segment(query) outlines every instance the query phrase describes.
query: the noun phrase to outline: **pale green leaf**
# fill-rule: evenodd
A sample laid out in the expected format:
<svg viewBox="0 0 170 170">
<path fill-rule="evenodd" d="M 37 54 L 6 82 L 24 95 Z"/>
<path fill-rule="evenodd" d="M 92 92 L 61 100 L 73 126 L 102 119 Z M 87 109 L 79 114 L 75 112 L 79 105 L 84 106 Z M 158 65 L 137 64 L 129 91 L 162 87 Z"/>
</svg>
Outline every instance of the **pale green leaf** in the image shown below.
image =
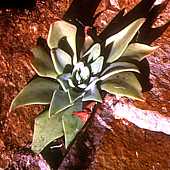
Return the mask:
<svg viewBox="0 0 170 170">
<path fill-rule="evenodd" d="M 50 56 L 43 48 L 39 47 L 34 47 L 36 48 L 32 48 L 32 50 L 31 50 L 34 55 L 34 59 L 33 57 L 32 64 L 34 69 L 39 76 L 46 77 L 54 78 L 54 80 L 57 76 L 57 72 L 55 70 L 52 60 Z"/>
<path fill-rule="evenodd" d="M 61 112 L 72 105 L 72 101 L 70 100 L 70 96 L 69 91 L 63 92 L 65 91 L 57 90 L 56 90 L 53 95 L 50 105 L 49 112 L 49 117 L 53 116 L 53 115 Z"/>
<path fill-rule="evenodd" d="M 67 148 L 70 143 L 71 143 L 77 134 L 79 130 L 83 127 L 83 122 L 80 120 L 81 119 L 71 114 L 64 114 L 62 117 L 63 128 L 65 137 L 65 147 Z"/>
<path fill-rule="evenodd" d="M 88 85 L 84 83 L 82 84 L 78 84 L 78 87 L 82 89 L 85 89 L 87 86 Z"/>
<path fill-rule="evenodd" d="M 86 88 L 85 91 L 87 91 L 95 87 L 98 81 L 102 80 L 101 79 L 97 77 L 91 77 L 90 82 Z"/>
<path fill-rule="evenodd" d="M 75 88 L 75 86 L 72 80 L 73 79 L 68 79 L 68 83 L 71 88 Z"/>
<path fill-rule="evenodd" d="M 133 63 L 123 62 L 116 62 L 111 64 L 110 65 L 110 66 L 105 69 L 102 73 L 100 78 L 101 80 L 105 80 L 109 78 L 109 77 L 114 75 L 115 74 L 122 72 L 125 72 L 130 71 L 139 73 L 140 72 L 136 65 L 132 64 Z"/>
<path fill-rule="evenodd" d="M 101 47 L 99 43 L 97 43 L 93 45 L 84 55 L 85 56 L 89 55 L 88 58 L 88 62 L 96 60 L 100 55 L 101 51 Z"/>
<path fill-rule="evenodd" d="M 105 57 L 101 56 L 97 58 L 94 62 L 90 64 L 91 68 L 91 73 L 92 71 L 93 75 L 97 74 L 101 72 L 103 67 L 104 58 Z"/>
<path fill-rule="evenodd" d="M 72 72 L 73 76 L 75 73 L 75 77 L 78 82 L 82 81 L 80 80 L 85 80 L 89 78 L 90 74 L 90 71 L 88 67 L 83 65 L 85 64 L 82 62 L 77 63 L 74 67 L 74 68 Z"/>
<path fill-rule="evenodd" d="M 39 78 L 39 77 L 31 81 L 28 85 L 24 87 L 14 99 L 12 102 L 11 107 L 12 110 L 16 108 L 17 107 L 25 105 L 38 104 L 49 104 L 51 100 L 53 93 L 59 86 L 57 82 L 55 81 L 43 78 Z"/>
<path fill-rule="evenodd" d="M 65 112 L 62 117 L 62 121 L 64 133 L 65 141 L 65 147 L 67 148 L 69 144 L 70 144 L 77 134 L 79 130 L 83 127 L 83 122 L 80 120 L 81 119 L 71 114 L 76 111 L 81 111 L 82 107 L 82 103 L 80 102 L 76 102 L 74 106 L 71 107 L 66 110 L 65 111 Z"/>
<path fill-rule="evenodd" d="M 69 92 L 71 101 L 74 102 L 81 98 L 83 95 L 83 93 L 82 92 L 78 92 L 71 88 L 70 87 Z"/>
<path fill-rule="evenodd" d="M 81 79 L 86 80 L 88 79 L 90 75 L 90 71 L 88 67 L 86 66 L 85 66 L 81 68 L 80 71 L 80 75 Z"/>
<path fill-rule="evenodd" d="M 140 28 L 144 22 L 146 20 L 143 18 L 141 18 L 137 20 L 130 24 L 122 30 L 116 34 L 110 37 L 106 40 L 106 42 L 105 46 L 107 46 L 113 43 L 110 53 L 107 60 L 107 63 L 111 63 L 115 61 L 120 58 L 120 57 L 123 53 L 132 39 L 133 39 L 135 35 Z"/>
<path fill-rule="evenodd" d="M 130 44 L 122 55 L 121 58 L 128 59 L 132 59 L 140 61 L 144 59 L 146 55 L 150 54 L 152 52 L 159 47 L 156 47 L 158 46 L 152 47 L 150 46 L 145 44 L 137 43 L 134 43 Z"/>
<path fill-rule="evenodd" d="M 111 77 L 110 78 L 110 79 L 102 83 L 104 84 L 101 85 L 101 89 L 106 91 L 112 94 L 114 94 L 120 96 L 125 96 L 134 99 L 139 100 L 143 100 L 142 93 L 142 88 L 135 75 L 133 74 L 135 73 L 127 72 L 121 72 L 123 73 L 119 73 Z"/>
<path fill-rule="evenodd" d="M 99 90 L 98 90 L 96 85 L 95 84 L 92 86 L 91 87 L 84 95 L 82 101 L 93 101 L 100 102 L 101 104 L 102 100 Z"/>
<path fill-rule="evenodd" d="M 51 142 L 58 138 L 62 137 L 64 134 L 62 124 L 62 114 L 58 114 L 53 116 L 54 117 L 49 118 L 49 111 L 47 110 L 42 113 L 35 119 L 34 130 L 33 140 L 32 144 L 32 148 L 31 148 L 34 152 L 39 153 Z"/>
<path fill-rule="evenodd" d="M 67 40 L 69 44 L 72 49 L 74 54 L 73 59 L 73 64 L 75 65 L 77 62 L 76 44 L 76 34 L 77 30 L 76 26 L 73 25 L 67 22 L 63 21 L 59 20 L 61 21 L 54 22 L 56 23 L 51 24 L 49 32 L 47 41 L 48 45 L 51 48 L 49 49 L 58 48 L 59 42 L 62 38 L 66 37 Z"/>
<path fill-rule="evenodd" d="M 51 55 L 54 66 L 56 71 L 59 75 L 62 74 L 64 69 L 66 65 L 70 64 L 70 65 L 72 64 L 72 60 L 70 55 L 61 49 L 57 48 L 59 49 L 55 49 L 51 50 Z"/>
</svg>

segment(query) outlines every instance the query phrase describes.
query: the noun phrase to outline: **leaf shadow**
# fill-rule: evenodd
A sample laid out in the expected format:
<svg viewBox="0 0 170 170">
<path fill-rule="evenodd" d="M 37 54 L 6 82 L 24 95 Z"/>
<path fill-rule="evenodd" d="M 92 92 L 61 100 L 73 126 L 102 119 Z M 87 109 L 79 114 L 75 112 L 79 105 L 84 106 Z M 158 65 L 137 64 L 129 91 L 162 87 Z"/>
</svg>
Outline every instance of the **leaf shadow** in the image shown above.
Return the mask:
<svg viewBox="0 0 170 170">
<path fill-rule="evenodd" d="M 64 16 L 64 20 L 68 21 L 76 25 L 77 26 L 81 25 L 88 26 L 92 26 L 93 24 L 93 16 L 101 0 L 74 0 L 71 5 L 70 7 L 67 11 Z"/>
<path fill-rule="evenodd" d="M 93 16 L 101 0 L 92 0 L 94 1 L 88 0 L 74 0 L 70 6 L 70 7 L 66 12 L 63 18 L 65 20 L 77 26 L 77 32 L 76 41 L 80 43 L 77 44 L 77 56 L 79 56 L 81 48 L 82 48 L 84 41 L 85 36 L 84 34 L 84 30 L 85 26 L 90 26 L 92 27 L 94 20 Z"/>
<path fill-rule="evenodd" d="M 149 44 L 157 38 L 163 34 L 163 33 L 169 25 L 169 23 L 161 27 L 157 28 L 152 28 L 152 25 L 155 19 L 159 14 L 165 7 L 167 1 L 164 3 L 153 7 L 155 0 L 142 0 L 139 4 L 128 13 L 124 16 L 124 9 L 120 11 L 114 19 L 110 23 L 102 33 L 98 37 L 102 42 L 108 37 L 116 33 L 129 24 L 135 20 L 142 17 L 146 17 L 146 21 L 133 41 L 137 41 L 143 43 Z M 81 130 L 80 134 L 69 147 L 69 149 L 58 154 L 60 155 L 64 154 L 63 158 L 59 159 L 61 164 L 53 168 L 55 169 L 78 169 L 80 170 L 86 167 L 87 168 L 90 163 L 90 159 L 92 159 L 93 155 L 94 148 L 96 148 L 97 142 L 96 137 L 94 132 L 92 137 L 89 140 L 89 131 L 84 131 L 83 129 L 83 133 Z M 65 14 L 63 19 L 77 26 L 78 28 L 78 39 L 79 35 L 84 35 L 84 26 L 93 26 L 94 19 L 93 16 L 101 0 L 74 0 L 67 12 Z M 150 72 L 148 60 L 144 59 L 140 64 L 136 63 L 141 71 L 142 75 L 138 77 L 143 87 L 144 91 L 151 90 L 152 86 L 149 82 L 149 78 Z M 86 129 L 91 129 L 95 130 L 98 126 L 91 128 L 92 124 L 96 124 L 97 120 L 93 117 L 87 122 Z M 78 40 L 79 44 L 79 48 L 82 46 L 83 38 Z M 52 152 L 51 149 L 48 151 L 48 155 Z M 54 161 L 56 161 L 56 155 Z M 48 163 L 48 157 L 46 159 Z M 93 123 L 89 122 L 93 121 Z"/>
<path fill-rule="evenodd" d="M 150 44 L 159 37 L 163 34 L 170 24 L 170 22 L 169 22 L 164 25 L 160 27 L 154 28 L 152 28 L 152 26 L 158 16 L 165 8 L 168 2 L 168 0 L 165 1 L 161 4 L 154 6 L 153 5 L 155 1 L 156 0 L 142 0 L 139 4 L 128 13 L 124 16 L 124 9 L 120 11 L 117 15 L 104 30 L 99 36 L 102 42 L 103 41 L 108 37 L 118 32 L 136 19 L 143 17 L 147 19 L 141 28 L 138 33 L 132 41 L 133 42 L 138 42 L 146 44 Z M 149 91 L 152 87 L 152 85 L 149 80 L 150 71 L 149 62 L 145 59 L 139 63 L 140 64 L 136 63 L 140 69 L 141 75 L 136 75 L 139 80 L 143 88 L 143 91 Z"/>
</svg>

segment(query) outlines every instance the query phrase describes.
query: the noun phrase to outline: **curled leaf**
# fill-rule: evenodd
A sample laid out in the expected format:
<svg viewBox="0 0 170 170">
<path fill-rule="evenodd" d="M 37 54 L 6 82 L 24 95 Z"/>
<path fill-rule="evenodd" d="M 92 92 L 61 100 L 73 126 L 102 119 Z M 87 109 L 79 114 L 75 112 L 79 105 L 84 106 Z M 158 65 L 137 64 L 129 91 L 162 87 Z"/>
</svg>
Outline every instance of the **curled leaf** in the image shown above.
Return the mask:
<svg viewBox="0 0 170 170">
<path fill-rule="evenodd" d="M 46 77 L 54 78 L 54 80 L 57 76 L 58 75 L 56 71 L 55 70 L 52 60 L 48 53 L 42 48 L 40 47 L 35 47 L 37 48 L 32 48 L 32 50 L 31 50 L 34 55 L 34 57 L 32 61 L 32 64 L 34 69 L 39 76 Z"/>
<path fill-rule="evenodd" d="M 106 91 L 112 94 L 114 94 L 120 96 L 125 96 L 133 99 L 140 100 L 142 101 L 143 99 L 141 91 L 142 91 L 142 88 L 135 75 L 133 74 L 135 73 L 127 72 L 121 72 L 123 73 L 119 73 L 111 77 L 110 78 L 110 79 L 102 83 L 104 84 L 101 85 L 101 89 Z"/>
<path fill-rule="evenodd" d="M 72 64 L 72 60 L 70 55 L 61 49 L 57 48 L 59 49 L 53 49 L 51 52 L 52 60 L 56 71 L 59 75 L 62 74 L 65 67 L 65 66 L 69 64 L 70 65 Z"/>
<path fill-rule="evenodd" d="M 66 38 L 68 42 L 68 43 L 72 49 L 74 54 L 73 59 L 73 64 L 75 64 L 77 63 L 77 59 L 76 44 L 76 34 L 77 30 L 76 26 L 73 25 L 67 22 L 63 21 L 58 21 L 56 22 L 52 24 L 51 24 L 48 36 L 47 42 L 50 49 L 57 48 L 58 48 L 59 42 L 61 39 L 66 37 Z"/>
<path fill-rule="evenodd" d="M 88 79 L 89 79 L 90 73 L 90 71 L 88 67 L 83 64 L 85 63 L 82 62 L 80 62 L 76 64 L 72 72 L 73 76 L 75 76 L 75 80 L 76 80 L 78 84 L 82 83 L 82 81 L 84 81 Z"/>
<path fill-rule="evenodd" d="M 145 44 L 137 43 L 134 43 L 130 44 L 122 55 L 121 58 L 128 59 L 133 59 L 139 61 L 143 60 L 145 57 L 147 55 L 154 51 L 154 50 L 158 48 L 157 46 L 153 47 L 150 46 Z"/>
<path fill-rule="evenodd" d="M 143 18 L 141 18 L 137 20 L 130 24 L 122 30 L 116 34 L 110 37 L 106 40 L 106 42 L 105 46 L 107 46 L 112 43 L 113 43 L 110 53 L 107 60 L 107 63 L 111 63 L 115 61 L 120 58 L 120 57 L 123 53 L 132 39 L 133 39 L 135 35 L 144 22 L 146 20 Z"/>
<path fill-rule="evenodd" d="M 33 80 L 28 84 L 28 85 L 24 87 L 14 99 L 12 102 L 10 109 L 11 110 L 15 109 L 17 107 L 24 106 L 22 105 L 40 104 L 49 104 L 51 100 L 53 93 L 59 86 L 57 82 L 55 81 L 43 78 L 37 78 Z"/>
<path fill-rule="evenodd" d="M 115 74 L 123 72 L 128 72 L 126 71 L 130 72 L 129 71 L 140 73 L 140 72 L 136 65 L 132 64 L 133 63 L 123 62 L 116 62 L 114 63 L 113 63 L 103 71 L 101 75 L 100 80 L 102 80 L 102 81 L 107 79 L 114 75 Z"/>
<path fill-rule="evenodd" d="M 96 60 L 100 55 L 101 51 L 101 47 L 99 43 L 97 43 L 93 45 L 84 55 L 85 56 L 89 55 L 88 58 L 88 62 Z"/>
<path fill-rule="evenodd" d="M 90 64 L 91 68 L 91 71 L 93 75 L 97 74 L 101 72 L 103 67 L 104 58 L 105 57 L 102 56 L 98 57 L 95 61 Z"/>
</svg>

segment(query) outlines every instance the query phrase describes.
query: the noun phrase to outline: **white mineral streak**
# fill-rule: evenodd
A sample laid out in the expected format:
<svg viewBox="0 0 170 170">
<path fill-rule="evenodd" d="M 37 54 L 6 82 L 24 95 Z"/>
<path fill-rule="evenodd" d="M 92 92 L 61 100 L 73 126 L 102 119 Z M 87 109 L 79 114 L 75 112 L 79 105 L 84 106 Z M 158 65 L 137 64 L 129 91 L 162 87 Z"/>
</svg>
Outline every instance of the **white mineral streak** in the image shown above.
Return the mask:
<svg viewBox="0 0 170 170">
<path fill-rule="evenodd" d="M 111 130 L 112 131 L 111 125 L 110 127 L 97 113 L 95 116 L 100 124 L 101 125 L 107 129 Z"/>
<path fill-rule="evenodd" d="M 164 2 L 166 1 L 164 0 L 156 0 L 154 3 L 154 5 L 159 5 Z"/>
<path fill-rule="evenodd" d="M 40 154 L 38 156 L 42 159 L 38 161 L 38 163 L 40 170 L 51 170 L 51 168 L 49 166 Z"/>
<path fill-rule="evenodd" d="M 165 117 L 161 115 L 156 111 L 142 110 L 137 108 L 131 104 L 127 104 L 118 102 L 116 105 L 112 106 L 112 113 L 116 119 L 126 119 L 130 122 L 134 123 L 137 126 L 141 128 L 147 129 L 152 131 L 161 132 L 170 135 L 170 117 Z"/>
<path fill-rule="evenodd" d="M 110 0 L 110 4 L 113 6 L 115 6 L 115 8 L 120 9 L 120 7 L 118 1 L 119 0 Z"/>
</svg>

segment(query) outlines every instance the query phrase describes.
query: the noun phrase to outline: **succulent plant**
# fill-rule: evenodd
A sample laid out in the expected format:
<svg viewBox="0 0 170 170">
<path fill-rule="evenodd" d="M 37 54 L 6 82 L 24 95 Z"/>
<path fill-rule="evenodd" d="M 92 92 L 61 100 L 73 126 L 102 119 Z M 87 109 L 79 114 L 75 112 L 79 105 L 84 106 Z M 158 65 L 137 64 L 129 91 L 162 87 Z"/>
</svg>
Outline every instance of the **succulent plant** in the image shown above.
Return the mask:
<svg viewBox="0 0 170 170">
<path fill-rule="evenodd" d="M 36 47 L 32 49 L 34 56 L 32 64 L 34 69 L 38 75 L 38 77 L 34 79 L 16 96 L 11 105 L 11 109 L 21 106 L 35 104 L 43 104 L 47 105 L 46 109 L 35 119 L 34 133 L 32 146 L 32 150 L 38 153 L 48 144 L 58 138 L 64 136 L 65 138 L 65 146 L 68 147 L 68 146 L 74 138 L 79 130 L 83 127 L 84 123 L 80 118 L 71 113 L 82 110 L 82 103 L 85 101 L 90 101 L 103 102 L 100 94 L 101 90 L 120 96 L 124 96 L 138 100 L 143 100 L 142 93 L 142 88 L 134 73 L 140 73 L 140 72 L 136 65 L 130 61 L 133 60 L 140 62 L 144 57 L 156 48 L 147 45 L 138 43 L 130 43 L 139 29 L 146 20 L 142 18 L 133 22 L 116 34 L 106 39 L 102 44 L 93 40 L 89 35 L 85 38 L 84 45 L 78 57 L 77 50 L 77 42 L 76 41 L 77 27 L 67 22 L 61 20 L 54 23 L 50 26 L 47 43 L 50 50 L 50 53 L 45 49 L 41 47 Z M 105 52 L 109 50 L 108 55 Z"/>
</svg>

